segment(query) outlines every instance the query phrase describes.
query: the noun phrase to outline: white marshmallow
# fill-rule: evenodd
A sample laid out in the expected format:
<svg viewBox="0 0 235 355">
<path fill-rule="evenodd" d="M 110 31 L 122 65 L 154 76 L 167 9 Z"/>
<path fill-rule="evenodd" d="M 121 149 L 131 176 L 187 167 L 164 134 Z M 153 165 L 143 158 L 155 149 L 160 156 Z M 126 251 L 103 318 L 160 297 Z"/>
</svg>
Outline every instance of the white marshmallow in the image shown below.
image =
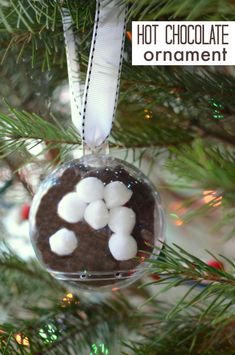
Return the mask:
<svg viewBox="0 0 235 355">
<path fill-rule="evenodd" d="M 98 201 L 91 202 L 87 207 L 84 214 L 84 218 L 87 223 L 94 229 L 99 229 L 105 227 L 108 223 L 109 217 L 109 213 L 104 202 L 102 200 L 98 200 Z"/>
<path fill-rule="evenodd" d="M 133 192 L 126 187 L 125 184 L 120 181 L 114 181 L 116 182 L 112 182 L 105 186 L 104 191 L 104 197 L 106 204 L 109 209 L 112 208 L 124 205 L 125 203 L 129 201 L 133 193 Z"/>
<path fill-rule="evenodd" d="M 79 198 L 79 194 L 75 192 L 70 192 L 63 197 L 59 203 L 57 208 L 57 212 L 60 218 L 70 223 L 76 223 L 83 219 L 85 209 L 87 205 L 84 201 Z"/>
<path fill-rule="evenodd" d="M 49 242 L 50 246 L 52 252 L 60 256 L 70 255 L 76 248 L 78 244 L 78 242 L 75 233 L 65 228 L 62 228 L 55 233 L 49 238 Z"/>
<path fill-rule="evenodd" d="M 135 213 L 132 209 L 125 207 L 116 207 L 112 209 L 111 208 L 109 218 L 109 222 L 108 224 L 110 229 L 114 232 L 118 234 L 121 234 L 130 235 L 132 232 L 136 222 L 136 218 Z"/>
<path fill-rule="evenodd" d="M 76 186 L 76 190 L 82 200 L 88 203 L 98 200 L 99 200 L 103 199 L 104 195 L 104 186 L 102 182 L 102 181 L 95 177 L 89 177 L 82 179 Z"/>
<path fill-rule="evenodd" d="M 124 234 L 117 235 L 119 234 L 114 234 L 110 237 L 109 242 L 109 249 L 112 255 L 115 259 L 119 261 L 123 261 L 131 259 L 135 257 L 137 253 L 138 250 L 136 240 L 130 235 L 122 235 Z"/>
</svg>

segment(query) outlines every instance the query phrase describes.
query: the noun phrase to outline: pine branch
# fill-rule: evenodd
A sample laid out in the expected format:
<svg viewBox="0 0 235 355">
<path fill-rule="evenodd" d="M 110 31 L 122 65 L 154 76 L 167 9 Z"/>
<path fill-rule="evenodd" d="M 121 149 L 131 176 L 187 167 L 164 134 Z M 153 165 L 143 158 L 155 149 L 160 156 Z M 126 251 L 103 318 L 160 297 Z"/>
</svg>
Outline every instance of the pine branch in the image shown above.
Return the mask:
<svg viewBox="0 0 235 355">
<path fill-rule="evenodd" d="M 198 258 L 192 255 L 180 247 L 175 245 L 172 247 L 164 244 L 164 252 L 156 259 L 148 259 L 153 273 L 161 274 L 163 277 L 157 281 L 158 284 L 166 285 L 157 293 L 161 293 L 173 287 L 189 283 L 190 282 L 194 282 L 187 292 L 175 307 L 169 312 L 168 317 L 174 316 L 178 313 L 192 306 L 195 306 L 203 302 L 208 302 L 211 310 L 210 296 L 219 296 L 219 299 L 225 302 L 231 300 L 234 304 L 235 296 L 235 278 L 233 274 L 235 267 L 231 261 L 230 263 L 232 270 L 231 272 L 216 269 L 208 265 Z M 197 293 L 196 296 L 191 297 L 196 286 L 204 283 L 208 281 L 202 291 Z M 144 285 L 145 287 L 156 282 L 151 282 Z"/>
<path fill-rule="evenodd" d="M 177 0 L 133 0 L 129 1 L 127 0 L 122 1 L 131 4 L 129 12 L 129 15 L 131 18 L 135 17 L 139 20 L 170 20 L 174 20 L 178 18 L 183 18 L 186 20 L 233 20 L 235 7 L 233 1 L 229 1 L 223 0 L 222 1 L 216 0 L 199 1 L 195 7 L 195 1 L 191 0 L 183 0 L 185 1 Z"/>
<path fill-rule="evenodd" d="M 136 328 L 136 323 L 139 318 L 139 315 L 133 315 L 131 306 L 120 297 L 105 301 L 101 301 L 97 303 L 91 301 L 87 301 L 87 298 L 72 296 L 68 303 L 65 296 L 65 301 L 61 301 L 49 308 L 34 307 L 32 310 L 34 314 L 34 318 L 26 322 L 18 319 L 15 320 L 15 325 L 9 324 L 3 326 L 2 344 L 11 332 L 12 336 L 10 342 L 11 346 L 15 345 L 14 334 L 22 334 L 29 339 L 29 352 L 38 355 L 47 352 L 47 354 L 73 354 L 74 350 L 79 349 L 82 355 L 90 351 L 92 343 L 103 343 L 110 347 L 115 339 L 119 327 L 125 322 L 124 328 L 129 329 Z M 23 346 L 18 345 L 18 349 L 22 349 Z"/>
<path fill-rule="evenodd" d="M 18 149 L 25 145 L 34 143 L 37 144 L 41 142 L 46 142 L 51 144 L 46 147 L 50 149 L 52 145 L 55 148 L 64 144 L 76 145 L 80 145 L 81 143 L 80 139 L 75 129 L 69 128 L 66 129 L 56 122 L 53 124 L 43 119 L 39 116 L 33 113 L 23 112 L 9 107 L 9 115 L 7 115 L 0 113 L 0 140 L 3 142 L 0 148 L 0 153 L 8 155 Z"/>
<path fill-rule="evenodd" d="M 46 272 L 40 267 L 38 263 L 32 260 L 27 262 L 23 260 L 13 253 L 5 244 L 1 243 L 0 248 L 0 263 L 1 287 L 0 296 L 2 301 L 6 299 L 9 304 L 9 291 L 11 294 L 12 298 L 11 302 L 17 301 L 18 302 L 25 301 L 25 298 L 29 300 L 31 296 L 37 299 L 41 297 L 43 293 L 45 287 L 45 294 L 47 294 L 46 289 L 47 287 L 53 288 L 59 293 L 64 292 L 65 288 L 61 284 L 57 282 Z M 14 285 L 14 290 L 13 292 L 12 285 Z"/>
<path fill-rule="evenodd" d="M 131 349 L 134 354 L 141 355 L 169 355 L 173 354 L 180 355 L 184 354 L 205 355 L 212 355 L 217 354 L 221 355 L 234 354 L 234 315 L 230 315 L 226 312 L 227 321 L 220 324 L 213 324 L 213 317 L 217 313 L 213 313 L 200 320 L 200 310 L 186 313 L 185 315 L 179 314 L 173 319 L 165 319 L 162 312 L 156 313 L 154 319 L 149 324 L 145 326 L 146 331 L 144 335 L 142 334 L 141 341 L 134 341 L 125 343 L 128 349 Z M 223 311 L 223 307 L 217 307 L 217 312 Z"/>
<path fill-rule="evenodd" d="M 224 150 L 214 145 L 207 145 L 199 140 L 191 147 L 187 146 L 177 149 L 172 148 L 171 150 L 174 155 L 167 161 L 166 165 L 177 177 L 185 181 L 185 185 L 193 183 L 193 186 L 204 190 L 213 190 L 218 192 L 210 202 L 208 206 L 213 207 L 220 201 L 220 205 L 227 207 L 233 207 L 233 204 L 235 196 L 235 171 L 234 167 L 235 159 L 235 155 L 233 150 Z"/>
<path fill-rule="evenodd" d="M 154 313 L 152 310 L 152 319 L 148 320 L 142 332 L 137 332 L 141 337 L 141 341 L 133 341 L 124 343 L 136 354 L 143 355 L 160 354 L 169 355 L 173 353 L 178 355 L 191 353 L 200 355 L 223 354 L 234 354 L 234 327 L 235 315 L 233 305 L 234 305 L 235 295 L 234 289 L 235 281 L 233 274 L 234 268 L 234 264 L 231 262 L 232 269 L 231 274 L 224 271 L 215 269 L 207 265 L 181 248 L 176 246 L 172 247 L 164 246 L 164 252 L 160 254 L 156 260 L 149 260 L 151 266 L 151 270 L 161 276 L 160 280 L 151 283 L 164 286 L 154 295 L 154 299 L 159 294 L 173 288 L 182 285 L 188 285 L 188 289 L 178 303 L 172 306 L 155 303 L 150 299 L 152 307 L 158 307 Z M 199 285 L 206 280 L 209 282 L 200 289 Z M 150 283 L 143 286 L 147 287 Z"/>
<path fill-rule="evenodd" d="M 48 283 L 44 292 L 50 302 L 46 302 L 41 306 L 41 298 L 31 306 L 30 302 L 23 304 L 21 311 L 28 310 L 28 320 L 14 315 L 14 322 L 1 325 L 2 332 L 0 339 L 3 348 L 11 354 L 14 349 L 26 353 L 40 354 L 46 352 L 50 354 L 72 354 L 75 349 L 80 349 L 86 353 L 93 343 L 102 342 L 110 347 L 120 326 L 127 330 L 119 334 L 128 341 L 127 331 L 133 331 L 146 339 L 140 344 L 135 341 L 134 347 L 138 353 L 151 355 L 155 349 L 165 349 L 165 354 L 170 354 L 174 344 L 178 343 L 179 354 L 191 346 L 195 354 L 203 354 L 209 343 L 214 350 L 221 346 L 228 350 L 233 346 L 227 332 L 232 332 L 231 325 L 234 319 L 233 309 L 235 277 L 224 271 L 213 269 L 179 247 L 175 249 L 165 245 L 164 255 L 160 255 L 157 260 L 150 260 L 151 266 L 150 272 L 162 273 L 163 278 L 155 284 L 163 284 L 165 290 L 194 280 L 194 284 L 188 290 L 180 302 L 173 307 L 149 301 L 143 311 L 135 313 L 135 308 L 120 294 L 110 299 L 94 301 L 82 295 L 78 298 L 74 295 L 68 298 L 64 289 L 58 283 L 58 293 L 54 292 L 57 282 Z M 2 259 L 2 276 L 8 270 L 14 270 L 15 275 L 30 272 L 31 276 L 28 282 L 33 282 L 39 285 L 44 282 L 44 271 L 40 280 L 31 273 L 33 269 L 30 265 L 12 257 Z M 20 334 L 28 339 L 30 348 L 16 343 L 15 334 Z M 21 294 L 27 295 L 27 300 L 31 299 L 36 290 L 22 285 Z M 197 282 L 202 281 L 209 280 L 210 284 L 195 294 Z M 208 332 L 208 336 L 202 344 L 198 337 L 204 330 Z M 220 329 L 217 341 L 211 345 L 214 339 L 207 338 Z M 7 287 L 12 288 L 12 283 L 9 279 L 5 284 L 4 294 L 8 295 Z M 227 334 L 226 340 L 223 334 Z"/>
</svg>

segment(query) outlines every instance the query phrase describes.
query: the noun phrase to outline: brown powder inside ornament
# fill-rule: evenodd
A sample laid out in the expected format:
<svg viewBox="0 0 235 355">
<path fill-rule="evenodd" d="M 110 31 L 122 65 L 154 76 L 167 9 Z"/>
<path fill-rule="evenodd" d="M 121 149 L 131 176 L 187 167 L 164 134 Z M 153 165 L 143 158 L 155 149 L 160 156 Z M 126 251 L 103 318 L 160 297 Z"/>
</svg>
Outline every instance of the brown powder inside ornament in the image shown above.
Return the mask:
<svg viewBox="0 0 235 355">
<path fill-rule="evenodd" d="M 31 208 L 30 227 L 31 239 L 36 253 L 39 259 L 49 272 L 58 279 L 66 281 L 81 288 L 107 290 L 116 289 L 129 284 L 140 277 L 147 264 L 142 262 L 150 256 L 154 245 L 161 246 L 163 222 L 162 217 L 162 211 L 158 195 L 149 181 L 140 171 L 129 164 L 118 159 L 106 156 L 87 156 L 64 165 L 44 181 L 35 197 Z M 88 178 L 95 177 L 95 182 L 101 181 L 105 189 L 110 183 L 117 182 L 126 188 L 130 196 L 129 200 L 120 207 L 127 207 L 129 212 L 133 210 L 135 217 L 134 225 L 130 232 L 137 247 L 136 257 L 125 260 L 117 260 L 115 256 L 120 254 L 120 250 L 116 249 L 116 254 L 111 253 L 109 242 L 111 237 L 115 232 L 110 227 L 108 222 L 103 228 L 94 229 L 84 217 L 77 222 L 73 223 L 67 221 L 58 215 L 58 206 L 61 201 L 68 193 L 75 192 L 79 182 Z M 57 232 L 65 229 L 70 231 L 74 241 L 72 252 L 67 255 L 59 255 L 52 251 L 50 239 Z M 125 225 L 121 226 L 117 219 L 116 227 L 120 236 L 116 238 L 129 238 L 125 232 L 125 237 L 121 236 L 120 230 L 127 230 Z M 112 209 L 104 196 L 101 203 L 106 206 L 109 216 Z M 94 189 L 86 194 L 88 201 L 95 193 Z M 85 202 L 88 207 L 90 202 Z M 77 195 L 81 197 L 78 190 Z"/>
</svg>

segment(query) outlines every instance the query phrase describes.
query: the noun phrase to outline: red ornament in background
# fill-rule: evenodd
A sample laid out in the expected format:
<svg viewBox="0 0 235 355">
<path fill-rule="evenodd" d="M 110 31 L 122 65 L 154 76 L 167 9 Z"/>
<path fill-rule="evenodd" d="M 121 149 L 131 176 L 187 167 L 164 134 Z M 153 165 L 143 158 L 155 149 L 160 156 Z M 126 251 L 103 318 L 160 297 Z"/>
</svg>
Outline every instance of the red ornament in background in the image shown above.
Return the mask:
<svg viewBox="0 0 235 355">
<path fill-rule="evenodd" d="M 30 205 L 28 204 L 23 204 L 21 210 L 20 214 L 21 216 L 21 220 L 28 220 L 29 216 L 30 209 Z"/>
<path fill-rule="evenodd" d="M 155 281 L 157 281 L 161 280 L 161 278 L 157 273 L 154 273 L 149 276 Z"/>
<path fill-rule="evenodd" d="M 215 260 L 210 260 L 206 262 L 207 265 L 219 270 L 224 270 L 224 266 L 222 262 Z"/>
</svg>

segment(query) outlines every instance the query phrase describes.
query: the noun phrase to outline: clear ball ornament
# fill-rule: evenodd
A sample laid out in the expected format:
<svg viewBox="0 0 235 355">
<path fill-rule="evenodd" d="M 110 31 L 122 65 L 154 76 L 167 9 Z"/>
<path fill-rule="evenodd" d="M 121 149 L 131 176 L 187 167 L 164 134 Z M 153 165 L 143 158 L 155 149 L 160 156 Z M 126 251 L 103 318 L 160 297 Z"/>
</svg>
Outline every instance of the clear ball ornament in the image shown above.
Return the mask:
<svg viewBox="0 0 235 355">
<path fill-rule="evenodd" d="M 148 267 L 147 258 L 157 258 L 162 246 L 163 236 L 163 211 L 159 195 L 150 181 L 142 172 L 125 161 L 106 155 L 86 155 L 80 159 L 72 161 L 61 166 L 47 178 L 41 185 L 33 200 L 30 213 L 30 236 L 36 255 L 43 266 L 56 278 L 80 289 L 102 291 L 115 291 L 132 283 L 142 276 Z M 154 245 L 158 247 L 151 255 Z"/>
</svg>

